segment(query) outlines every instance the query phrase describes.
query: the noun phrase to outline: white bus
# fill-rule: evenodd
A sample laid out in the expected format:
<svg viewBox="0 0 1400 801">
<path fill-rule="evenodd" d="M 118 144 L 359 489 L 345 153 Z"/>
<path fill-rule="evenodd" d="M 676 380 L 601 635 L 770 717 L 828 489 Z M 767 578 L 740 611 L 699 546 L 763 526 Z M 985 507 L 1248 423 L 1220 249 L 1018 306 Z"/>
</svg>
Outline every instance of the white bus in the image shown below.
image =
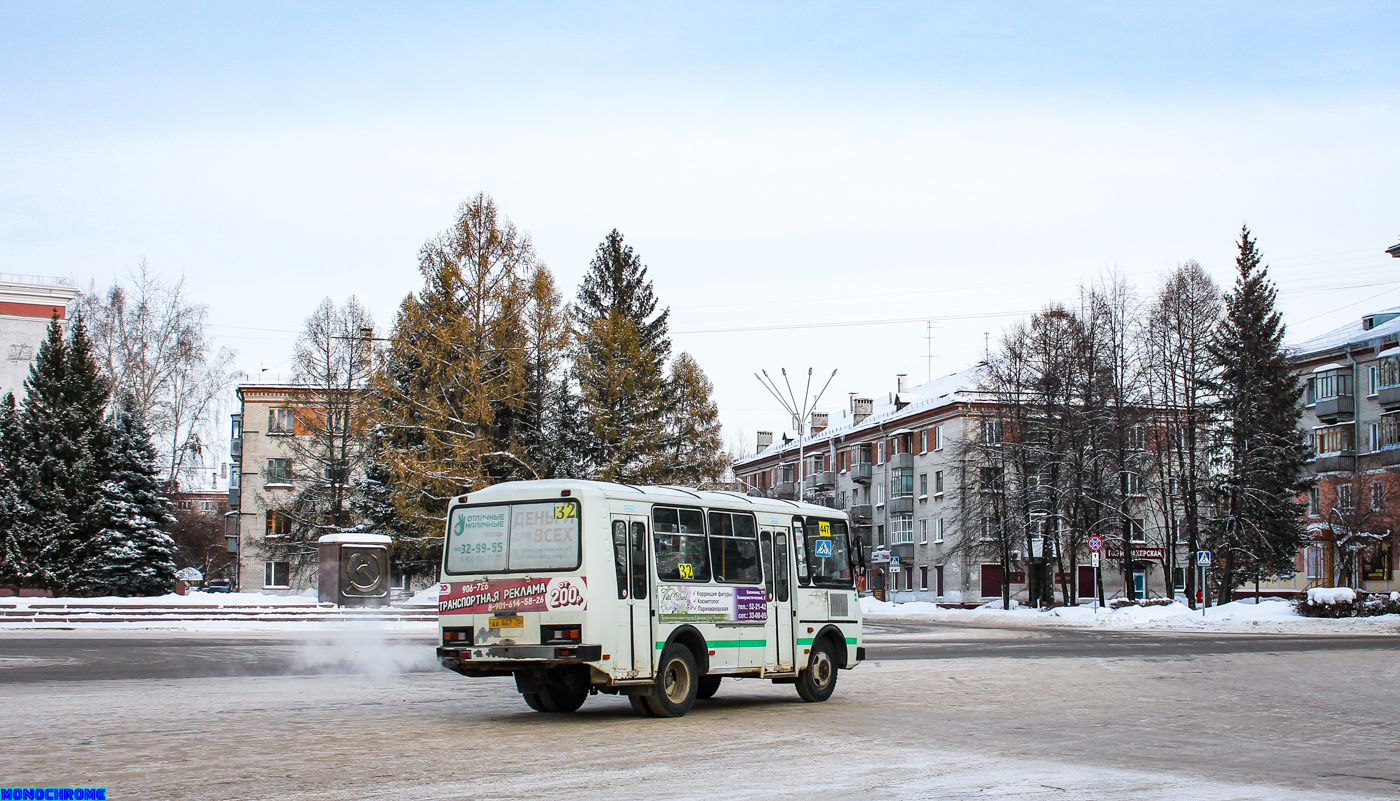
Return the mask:
<svg viewBox="0 0 1400 801">
<path fill-rule="evenodd" d="M 802 699 L 821 702 L 832 695 L 840 668 L 851 669 L 865 657 L 848 522 L 844 512 L 816 505 L 719 492 L 567 480 L 506 482 L 455 499 L 449 510 L 441 578 L 439 609 L 441 664 L 465 676 L 512 675 L 527 704 L 540 712 L 573 712 L 593 693 L 625 694 L 638 714 L 662 717 L 684 716 L 696 699 L 713 697 L 725 676 L 763 678 L 794 685 Z"/>
</svg>

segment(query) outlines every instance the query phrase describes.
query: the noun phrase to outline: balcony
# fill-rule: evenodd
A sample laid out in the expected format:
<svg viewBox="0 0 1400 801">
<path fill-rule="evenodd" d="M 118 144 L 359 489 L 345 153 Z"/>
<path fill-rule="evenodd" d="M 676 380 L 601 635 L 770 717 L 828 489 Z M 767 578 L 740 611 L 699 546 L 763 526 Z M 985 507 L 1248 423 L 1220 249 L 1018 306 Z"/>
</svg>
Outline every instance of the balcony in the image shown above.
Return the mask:
<svg viewBox="0 0 1400 801">
<path fill-rule="evenodd" d="M 889 469 L 913 469 L 913 453 L 901 453 L 890 456 L 889 465 Z"/>
<path fill-rule="evenodd" d="M 1347 425 L 1328 428 L 1320 428 L 1313 431 L 1314 458 L 1337 456 L 1351 457 L 1356 455 L 1354 427 Z"/>
<path fill-rule="evenodd" d="M 1400 386 L 1383 386 L 1378 388 L 1378 404 L 1388 411 L 1400 409 Z"/>
<path fill-rule="evenodd" d="M 231 485 L 228 490 L 228 506 L 230 510 L 237 511 L 240 507 L 241 492 L 240 487 Z"/>
<path fill-rule="evenodd" d="M 835 473 L 832 471 L 820 471 L 812 474 L 805 479 L 805 486 L 807 490 L 824 491 L 828 491 L 835 488 Z"/>
<path fill-rule="evenodd" d="M 781 482 L 774 487 L 772 493 L 772 497 L 784 500 L 798 500 L 799 496 L 798 484 L 795 482 Z"/>
<path fill-rule="evenodd" d="M 869 504 L 858 504 L 851 507 L 849 512 L 849 516 L 852 522 L 857 525 L 869 525 L 872 520 L 872 506 Z"/>
<path fill-rule="evenodd" d="M 872 479 L 872 465 L 866 462 L 852 464 L 849 470 L 850 479 L 855 483 L 869 485 Z"/>
<path fill-rule="evenodd" d="M 915 505 L 915 499 L 912 495 L 890 498 L 886 505 L 889 514 L 894 515 L 908 515 L 913 514 Z"/>
<path fill-rule="evenodd" d="M 232 461 L 240 461 L 242 452 L 241 445 L 241 438 L 233 438 L 230 442 L 230 456 Z"/>
<path fill-rule="evenodd" d="M 1315 404 L 1314 411 L 1319 420 L 1325 423 L 1333 423 L 1353 420 L 1354 416 L 1354 396 L 1347 395 L 1323 399 L 1319 399 Z"/>
</svg>

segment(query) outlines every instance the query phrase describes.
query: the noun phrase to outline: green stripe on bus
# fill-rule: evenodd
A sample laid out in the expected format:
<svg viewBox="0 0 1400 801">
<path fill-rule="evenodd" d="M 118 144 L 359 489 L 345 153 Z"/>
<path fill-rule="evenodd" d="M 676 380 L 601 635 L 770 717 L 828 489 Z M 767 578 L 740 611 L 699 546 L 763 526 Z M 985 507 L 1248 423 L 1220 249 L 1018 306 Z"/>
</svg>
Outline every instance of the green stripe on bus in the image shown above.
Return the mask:
<svg viewBox="0 0 1400 801">
<path fill-rule="evenodd" d="M 813 644 L 815 638 L 800 638 L 796 640 L 798 645 L 809 645 Z M 851 645 L 855 645 L 857 642 L 857 638 L 847 637 L 845 639 L 846 644 Z"/>
<path fill-rule="evenodd" d="M 706 643 L 709 648 L 727 648 L 750 647 L 761 647 L 766 646 L 766 639 L 760 640 L 726 640 L 710 641 Z M 656 649 L 660 650 L 664 648 L 666 642 L 656 642 Z"/>
</svg>

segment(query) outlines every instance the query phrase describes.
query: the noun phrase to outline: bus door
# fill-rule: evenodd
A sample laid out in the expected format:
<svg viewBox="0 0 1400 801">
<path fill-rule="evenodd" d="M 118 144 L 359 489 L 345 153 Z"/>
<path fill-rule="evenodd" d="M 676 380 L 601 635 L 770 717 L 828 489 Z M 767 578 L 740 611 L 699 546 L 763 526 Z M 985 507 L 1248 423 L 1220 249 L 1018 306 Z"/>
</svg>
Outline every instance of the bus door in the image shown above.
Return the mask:
<svg viewBox="0 0 1400 801">
<path fill-rule="evenodd" d="M 612 539 L 616 576 L 618 613 L 616 619 L 615 649 L 620 652 L 614 656 L 614 665 L 629 665 L 634 677 L 647 677 L 652 673 L 651 632 L 647 545 L 648 539 L 646 517 L 614 515 L 612 519 Z"/>
<path fill-rule="evenodd" d="M 789 546 L 790 538 L 787 528 L 763 528 L 760 532 L 760 546 L 763 565 L 765 589 L 768 605 L 768 620 L 765 627 L 765 669 L 769 671 L 786 672 L 793 670 L 792 594 Z"/>
</svg>

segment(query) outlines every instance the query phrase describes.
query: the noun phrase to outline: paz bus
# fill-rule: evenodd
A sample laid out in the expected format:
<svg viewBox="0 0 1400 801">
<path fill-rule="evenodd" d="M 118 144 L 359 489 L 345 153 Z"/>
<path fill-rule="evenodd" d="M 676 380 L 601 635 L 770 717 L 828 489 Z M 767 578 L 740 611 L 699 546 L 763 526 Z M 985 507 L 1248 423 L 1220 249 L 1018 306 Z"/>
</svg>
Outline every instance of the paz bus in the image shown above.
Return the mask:
<svg viewBox="0 0 1400 801">
<path fill-rule="evenodd" d="M 753 677 L 793 685 L 806 702 L 824 701 L 834 693 L 839 669 L 851 669 L 865 657 L 852 546 L 845 512 L 812 504 L 666 486 L 640 486 L 573 480 L 507 482 L 454 498 L 448 511 L 439 599 L 440 663 L 464 676 L 512 676 L 527 705 L 540 712 L 572 713 L 595 693 L 626 695 L 637 714 L 659 717 L 683 716 L 697 699 L 714 697 L 724 677 Z"/>
</svg>

